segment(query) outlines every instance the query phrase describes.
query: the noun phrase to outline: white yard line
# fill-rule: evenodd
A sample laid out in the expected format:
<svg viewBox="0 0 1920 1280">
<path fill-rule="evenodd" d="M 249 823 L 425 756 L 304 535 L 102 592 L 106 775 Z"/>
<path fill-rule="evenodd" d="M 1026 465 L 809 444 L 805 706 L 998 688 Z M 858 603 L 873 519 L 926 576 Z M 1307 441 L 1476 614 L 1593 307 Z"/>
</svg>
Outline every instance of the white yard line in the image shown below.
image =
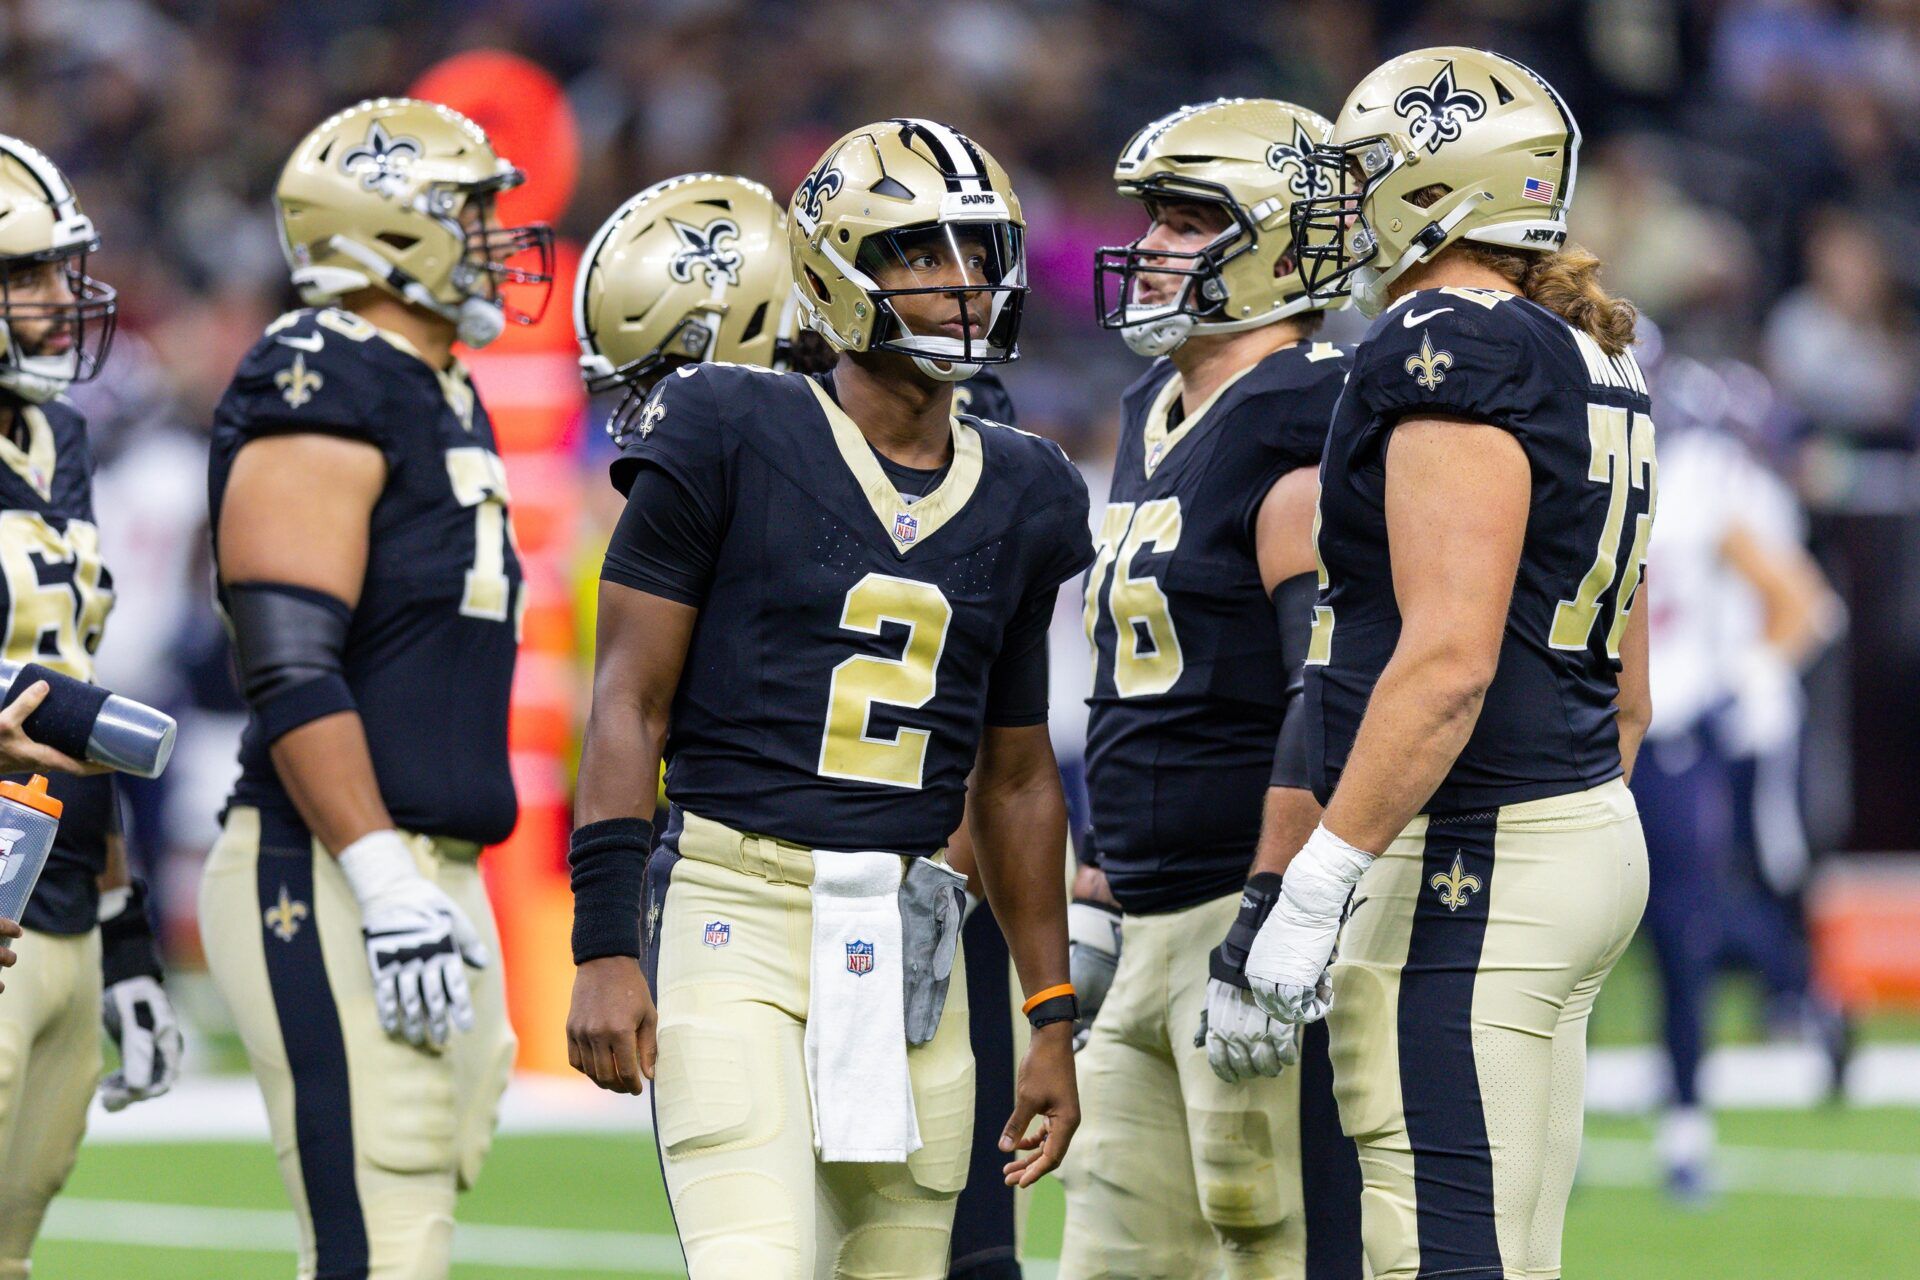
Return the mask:
<svg viewBox="0 0 1920 1280">
<path fill-rule="evenodd" d="M 40 1235 L 46 1239 L 165 1248 L 292 1254 L 297 1241 L 294 1216 L 288 1211 L 157 1204 L 135 1201 L 61 1197 L 53 1202 Z M 489 1225 L 461 1223 L 454 1234 L 453 1258 L 468 1265 L 547 1269 L 559 1274 L 583 1272 L 630 1274 L 641 1271 L 677 1271 L 683 1266 L 680 1250 L 672 1235 Z"/>
<path fill-rule="evenodd" d="M 1887 1153 L 1753 1146 L 1718 1146 L 1712 1157 L 1712 1180 L 1723 1191 L 1817 1198 L 1920 1201 L 1920 1158 Z M 1591 1137 L 1583 1142 L 1578 1183 L 1593 1186 L 1636 1188 L 1660 1185 L 1662 1179 L 1660 1164 L 1649 1142 L 1629 1139 Z"/>
</svg>

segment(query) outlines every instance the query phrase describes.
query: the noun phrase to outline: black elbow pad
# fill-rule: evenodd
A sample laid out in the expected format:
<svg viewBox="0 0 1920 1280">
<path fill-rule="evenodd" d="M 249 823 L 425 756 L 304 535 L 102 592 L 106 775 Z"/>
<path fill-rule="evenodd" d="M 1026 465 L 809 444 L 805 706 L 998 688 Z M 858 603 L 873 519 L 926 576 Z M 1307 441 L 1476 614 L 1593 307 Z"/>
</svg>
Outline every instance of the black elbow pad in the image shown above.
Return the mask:
<svg viewBox="0 0 1920 1280">
<path fill-rule="evenodd" d="M 1289 697 L 1297 696 L 1303 687 L 1304 670 L 1310 641 L 1314 609 L 1317 597 L 1317 575 L 1311 572 L 1294 575 L 1275 586 L 1272 596 L 1279 632 L 1281 658 L 1286 674 L 1286 692 Z"/>
<path fill-rule="evenodd" d="M 353 610 L 342 600 L 315 589 L 275 582 L 247 582 L 225 586 L 224 599 L 234 638 L 242 690 L 269 743 L 295 728 L 335 712 L 354 709 L 355 704 L 343 672 L 343 657 Z"/>
</svg>

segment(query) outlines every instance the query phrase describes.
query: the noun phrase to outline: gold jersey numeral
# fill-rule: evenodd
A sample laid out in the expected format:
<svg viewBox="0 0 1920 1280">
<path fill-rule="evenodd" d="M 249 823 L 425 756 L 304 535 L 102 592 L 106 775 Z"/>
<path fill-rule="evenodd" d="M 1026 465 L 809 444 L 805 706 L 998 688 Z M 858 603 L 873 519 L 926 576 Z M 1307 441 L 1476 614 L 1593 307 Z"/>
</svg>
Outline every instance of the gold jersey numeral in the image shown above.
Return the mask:
<svg viewBox="0 0 1920 1280">
<path fill-rule="evenodd" d="M 446 450 L 446 464 L 454 495 L 461 506 L 474 509 L 475 549 L 471 566 L 466 573 L 460 614 L 492 621 L 508 621 L 511 610 L 511 583 L 506 567 L 507 548 L 517 546 L 507 508 L 509 495 L 504 465 L 498 455 L 481 446 L 467 446 Z"/>
<path fill-rule="evenodd" d="M 0 513 L 0 570 L 4 570 L 8 599 L 8 619 L 4 645 L 6 658 L 16 662 L 38 661 L 53 669 L 82 680 L 91 680 L 93 662 L 113 600 L 112 588 L 103 586 L 104 572 L 97 527 L 85 520 L 69 519 L 64 530 L 57 530 L 38 512 L 15 510 Z M 40 566 L 72 564 L 71 582 L 43 582 Z"/>
<path fill-rule="evenodd" d="M 1096 637 L 1102 593 L 1116 632 L 1113 668 L 1114 689 L 1121 698 L 1155 696 L 1171 690 L 1184 672 L 1184 658 L 1167 595 L 1152 575 L 1134 572 L 1136 557 L 1145 550 L 1164 555 L 1177 549 L 1184 524 L 1178 497 L 1165 497 L 1140 504 L 1112 503 L 1106 509 L 1097 543 L 1096 560 L 1089 573 L 1082 619 L 1098 663 Z"/>
<path fill-rule="evenodd" d="M 1587 646 L 1600 615 L 1600 600 L 1618 580 L 1604 645 L 1608 657 L 1618 659 L 1620 646 L 1643 573 L 1652 524 L 1657 476 L 1654 426 L 1651 419 L 1622 406 L 1587 405 L 1591 453 L 1588 480 L 1609 485 L 1609 502 L 1593 559 L 1572 598 L 1558 601 L 1549 638 L 1551 648 L 1576 651 Z M 1636 519 L 1633 541 L 1624 567 L 1618 558 L 1632 489 L 1648 489 L 1648 512 Z"/>
<path fill-rule="evenodd" d="M 924 707 L 937 693 L 937 671 L 952 619 L 952 607 L 939 589 L 930 583 L 870 572 L 847 592 L 839 625 L 846 630 L 877 636 L 888 621 L 908 628 L 899 658 L 856 654 L 845 659 L 833 669 L 817 770 L 818 775 L 920 790 L 930 731 L 900 727 L 888 735 L 875 735 L 870 724 L 874 703 L 914 710 Z"/>
</svg>

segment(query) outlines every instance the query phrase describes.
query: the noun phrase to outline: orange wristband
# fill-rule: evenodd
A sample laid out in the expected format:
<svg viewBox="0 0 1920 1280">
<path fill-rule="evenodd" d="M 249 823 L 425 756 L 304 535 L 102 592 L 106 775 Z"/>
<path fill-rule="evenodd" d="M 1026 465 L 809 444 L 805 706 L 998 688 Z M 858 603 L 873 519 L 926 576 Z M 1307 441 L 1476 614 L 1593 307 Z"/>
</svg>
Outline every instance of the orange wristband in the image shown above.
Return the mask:
<svg viewBox="0 0 1920 1280">
<path fill-rule="evenodd" d="M 1076 995 L 1075 990 L 1071 983 L 1063 983 L 1043 989 L 1027 999 L 1022 1006 L 1022 1013 L 1029 1013 L 1040 1004 L 1055 997 Z"/>
</svg>

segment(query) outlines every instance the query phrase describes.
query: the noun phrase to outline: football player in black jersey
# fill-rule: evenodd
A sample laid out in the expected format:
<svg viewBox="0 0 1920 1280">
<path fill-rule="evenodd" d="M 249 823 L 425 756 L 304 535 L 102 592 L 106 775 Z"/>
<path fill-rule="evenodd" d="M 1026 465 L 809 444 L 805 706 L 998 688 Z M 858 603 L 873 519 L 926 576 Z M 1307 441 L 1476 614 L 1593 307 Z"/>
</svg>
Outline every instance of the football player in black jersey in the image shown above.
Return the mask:
<svg viewBox="0 0 1920 1280">
<path fill-rule="evenodd" d="M 583 756 L 574 847 L 576 989 L 568 1028 L 572 1061 L 604 1087 L 635 1092 L 650 1078 L 667 1181 L 691 1276 L 946 1275 L 954 1197 L 966 1178 L 974 1107 L 964 984 L 946 984 L 961 959 L 962 880 L 938 856 L 959 821 L 973 769 L 972 822 L 988 894 L 1008 933 L 1036 1030 L 1001 1146 L 1006 1178 L 1028 1185 L 1057 1164 L 1077 1123 L 1062 879 L 1066 811 L 1046 731 L 1046 627 L 1058 585 L 1090 563 L 1084 485 L 1056 445 L 977 418 L 951 416 L 952 383 L 1014 355 L 1024 285 L 1023 221 L 1004 172 L 968 138 L 929 120 L 888 120 L 850 132 L 825 154 L 789 204 L 789 242 L 804 321 L 845 355 L 830 379 L 709 363 L 676 370 L 655 388 L 614 475 L 630 500 L 603 569 L 594 704 Z M 671 805 L 658 851 L 652 853 L 653 773 L 664 750 Z"/>
<path fill-rule="evenodd" d="M 1313 475 L 1351 352 L 1315 339 L 1324 305 L 1307 296 L 1293 259 L 1288 209 L 1313 190 L 1308 154 L 1326 139 L 1326 119 L 1279 101 L 1230 99 L 1184 108 L 1145 126 L 1124 146 L 1114 172 L 1120 193 L 1145 204 L 1149 228 L 1133 245 L 1098 252 L 1099 318 L 1154 364 L 1125 394 L 1114 478 L 1085 592 L 1085 626 L 1095 655 L 1087 760 L 1096 865 L 1080 869 L 1073 908 L 1076 981 L 1119 932 L 1118 962 L 1078 1063 L 1086 1097 L 1081 1157 L 1070 1171 L 1062 1276 L 1186 1277 L 1223 1266 L 1227 1277 L 1359 1277 L 1358 1174 L 1352 1147 L 1338 1132 L 1323 1050 L 1297 1071 L 1296 1030 L 1254 1006 L 1239 964 L 1279 877 L 1252 867 L 1265 806 L 1281 821 L 1303 802 L 1297 740 L 1282 737 L 1294 679 L 1281 657 L 1302 653 L 1311 607 Z"/>
<path fill-rule="evenodd" d="M 441 1277 L 448 1273 L 455 1195 L 478 1175 L 514 1056 L 491 912 L 476 860 L 482 846 L 505 839 L 517 818 L 506 728 L 523 588 L 491 422 L 451 346 L 483 346 L 519 317 L 508 296 L 524 285 L 542 305 L 550 276 L 512 263 L 551 244 L 545 227 L 498 227 L 494 199 L 523 177 L 467 118 L 434 103 L 381 99 L 360 103 L 323 122 L 294 149 L 275 200 L 293 281 L 311 307 L 279 318 L 246 356 L 216 411 L 210 461 L 210 502 L 221 603 L 231 623 L 251 716 L 240 750 L 240 773 L 201 884 L 200 919 L 209 965 L 235 1017 L 265 1096 L 284 1178 L 301 1227 L 300 1275 Z"/>
<path fill-rule="evenodd" d="M 1245 969 L 1264 1008 L 1292 1021 L 1327 1016 L 1340 1116 L 1361 1149 L 1366 1256 L 1374 1277 L 1490 1280 L 1560 1276 L 1560 1237 L 1581 1134 L 1586 1023 L 1597 992 L 1639 921 L 1648 888 L 1645 845 L 1626 781 L 1648 719 L 1645 611 L 1634 609 L 1655 505 L 1654 430 L 1645 383 L 1632 353 L 1634 310 L 1599 287 L 1595 258 L 1565 243 L 1580 135 L 1562 98 L 1534 72 L 1502 56 L 1461 47 L 1407 53 L 1375 70 L 1353 91 L 1315 163 L 1333 190 L 1294 207 L 1295 240 L 1306 282 L 1318 297 L 1352 296 L 1375 319 L 1356 355 L 1324 452 L 1317 542 L 1321 568 L 1305 687 L 1315 791 L 1328 801 L 1323 820 L 1286 868 L 1282 894 L 1255 941 Z"/>
<path fill-rule="evenodd" d="M 168 1091 L 180 1068 L 181 1036 L 165 990 L 141 883 L 129 879 L 113 781 L 95 769 L 31 741 L 22 725 L 47 694 L 46 683 L 20 678 L 28 686 L 0 715 L 0 770 L 45 771 L 63 812 L 49 859 L 13 936 L 22 938 L 20 966 L 0 1006 L 0 1242 L 0 1277 L 25 1277 L 45 1209 L 73 1167 L 95 1086 L 110 1111 Z M 115 292 L 86 272 L 99 238 L 63 174 L 43 153 L 18 139 L 0 135 L 0 591 L 6 621 L 0 648 L 6 660 L 88 680 L 113 601 L 113 579 L 102 563 L 91 495 L 94 466 L 84 419 L 62 392 L 99 371 L 110 344 L 116 307 Z M 121 1068 L 102 1082 L 102 1021 L 121 1051 Z"/>
<path fill-rule="evenodd" d="M 652 386 L 679 366 L 704 360 L 814 373 L 831 370 L 839 355 L 813 330 L 799 330 L 784 212 L 764 187 L 745 178 L 698 172 L 664 180 L 635 195 L 611 215 L 587 245 L 576 282 L 574 313 L 581 367 L 590 391 L 623 393 L 608 420 L 608 433 L 624 447 Z M 971 910 L 978 900 L 971 888 L 963 935 L 976 1076 L 974 1144 L 970 1175 L 956 1203 L 950 1276 L 979 1280 L 1017 1274 L 1016 1192 L 1001 1179 L 997 1125 L 1013 1106 L 1017 1053 L 1026 1046 L 1010 1002 L 1008 947 L 991 912 Z M 953 412 L 1008 426 L 1016 425 L 1012 400 L 990 365 L 953 389 Z M 965 822 L 950 839 L 947 855 L 955 869 L 978 879 Z"/>
</svg>

